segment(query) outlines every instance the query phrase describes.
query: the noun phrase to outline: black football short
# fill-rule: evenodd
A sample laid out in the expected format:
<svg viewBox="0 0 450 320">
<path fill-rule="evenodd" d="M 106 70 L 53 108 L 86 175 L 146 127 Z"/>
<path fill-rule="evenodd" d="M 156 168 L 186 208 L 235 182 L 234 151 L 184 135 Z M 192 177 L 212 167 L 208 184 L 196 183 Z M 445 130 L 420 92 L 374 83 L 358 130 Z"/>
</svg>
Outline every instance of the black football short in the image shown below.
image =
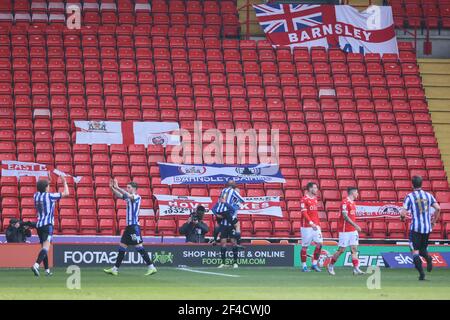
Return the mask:
<svg viewBox="0 0 450 320">
<path fill-rule="evenodd" d="M 418 251 L 426 250 L 428 246 L 429 237 L 429 233 L 424 234 L 413 231 L 410 231 L 409 240 L 411 249 L 414 250 L 420 250 Z"/>
<path fill-rule="evenodd" d="M 143 243 L 143 241 L 141 235 L 140 226 L 138 225 L 130 225 L 125 228 L 121 238 L 121 243 L 125 244 L 126 245 L 137 245 Z"/>
<path fill-rule="evenodd" d="M 37 232 L 39 239 L 40 243 L 42 244 L 46 241 L 50 241 L 52 240 L 53 232 L 53 225 L 49 224 L 46 225 L 41 227 L 39 227 L 37 228 Z"/>
<path fill-rule="evenodd" d="M 220 239 L 228 239 L 233 237 L 235 231 L 233 226 L 231 226 L 219 225 L 219 230 L 218 230 L 220 234 Z"/>
</svg>

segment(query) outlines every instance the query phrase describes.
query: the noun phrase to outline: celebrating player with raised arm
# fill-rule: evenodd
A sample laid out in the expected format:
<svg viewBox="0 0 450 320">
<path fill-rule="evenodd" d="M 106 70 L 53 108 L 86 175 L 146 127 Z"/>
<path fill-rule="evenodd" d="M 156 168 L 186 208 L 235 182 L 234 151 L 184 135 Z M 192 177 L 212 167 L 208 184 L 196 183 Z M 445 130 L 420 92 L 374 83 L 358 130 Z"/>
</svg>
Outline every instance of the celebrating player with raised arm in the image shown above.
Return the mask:
<svg viewBox="0 0 450 320">
<path fill-rule="evenodd" d="M 425 275 L 420 257 L 421 256 L 427 261 L 427 271 L 432 272 L 432 258 L 427 252 L 429 234 L 430 234 L 435 224 L 439 219 L 440 215 L 440 207 L 433 195 L 422 190 L 422 177 L 418 176 L 413 176 L 412 181 L 414 190 L 405 197 L 402 211 L 401 212 L 401 220 L 404 220 L 408 212 L 411 213 L 412 219 L 410 226 L 409 241 L 415 267 L 419 273 L 419 280 L 425 280 Z M 430 210 L 432 206 L 435 210 L 433 218 Z"/>
<path fill-rule="evenodd" d="M 238 250 L 239 248 L 237 242 L 240 236 L 234 226 L 237 220 L 233 215 L 234 209 L 232 205 L 226 202 L 225 198 L 221 197 L 216 205 L 212 208 L 212 212 L 219 218 L 219 225 L 217 228 L 217 235 L 220 239 L 221 249 L 221 255 L 222 263 L 217 267 L 222 268 L 226 267 L 226 254 L 227 248 L 226 248 L 228 239 L 232 242 L 233 262 L 233 268 L 238 268 L 237 260 L 238 256 Z"/>
<path fill-rule="evenodd" d="M 313 241 L 316 246 L 313 254 L 312 269 L 317 272 L 321 272 L 321 269 L 318 267 L 317 262 L 320 256 L 323 240 L 320 227 L 317 205 L 318 202 L 317 197 L 318 188 L 317 183 L 309 182 L 306 187 L 306 194 L 301 200 L 302 224 L 301 232 L 302 240 L 301 259 L 303 272 L 309 272 L 306 261 L 307 259 L 307 250 Z"/>
<path fill-rule="evenodd" d="M 235 236 L 238 243 L 240 239 L 240 224 L 237 218 L 237 213 L 239 209 L 239 204 L 245 202 L 245 201 L 241 196 L 234 180 L 230 179 L 227 183 L 227 187 L 223 189 L 219 197 L 219 201 L 217 203 L 215 207 L 217 212 L 228 212 L 232 218 L 230 223 L 235 230 Z M 216 243 L 221 223 L 219 217 L 218 224 L 215 228 L 214 235 L 214 240 Z M 228 209 L 226 206 L 227 203 L 230 207 Z"/>
<path fill-rule="evenodd" d="M 69 190 L 67 182 L 64 176 L 60 176 L 64 186 L 64 189 L 62 193 L 49 193 L 51 179 L 50 172 L 47 180 L 39 180 L 37 183 L 37 191 L 34 195 L 34 203 L 38 218 L 36 225 L 37 231 L 42 248 L 39 253 L 35 263 L 31 269 L 36 276 L 40 275 L 39 269 L 41 262 L 43 262 L 46 274 L 51 277 L 52 273 L 50 271 L 48 264 L 48 253 L 49 251 L 53 233 L 55 202 L 69 195 Z"/>
<path fill-rule="evenodd" d="M 139 215 L 141 200 L 141 196 L 137 194 L 138 185 L 134 182 L 129 182 L 126 190 L 120 188 L 116 179 L 110 181 L 110 187 L 114 195 L 118 198 L 125 200 L 127 205 L 126 208 L 126 220 L 127 226 L 123 233 L 120 241 L 118 254 L 115 265 L 109 269 L 104 269 L 104 272 L 113 275 L 118 275 L 118 270 L 124 258 L 126 252 L 129 245 L 134 246 L 136 250 L 142 257 L 148 267 L 148 269 L 145 275 L 151 275 L 157 272 L 156 268 L 154 267 L 153 263 L 143 245 L 139 223 Z"/>
<path fill-rule="evenodd" d="M 354 187 L 349 187 L 347 190 L 348 196 L 342 201 L 341 208 L 341 213 L 338 224 L 339 236 L 338 250 L 336 252 L 332 257 L 329 265 L 328 266 L 328 271 L 331 275 L 335 275 L 334 265 L 341 254 L 345 251 L 348 246 L 350 246 L 352 254 L 353 274 L 356 275 L 364 274 L 364 272 L 360 270 L 359 265 L 358 252 L 357 247 L 359 243 L 359 239 L 358 232 L 361 232 L 361 228 L 356 224 L 356 206 L 355 201 L 358 197 L 358 190 Z"/>
</svg>

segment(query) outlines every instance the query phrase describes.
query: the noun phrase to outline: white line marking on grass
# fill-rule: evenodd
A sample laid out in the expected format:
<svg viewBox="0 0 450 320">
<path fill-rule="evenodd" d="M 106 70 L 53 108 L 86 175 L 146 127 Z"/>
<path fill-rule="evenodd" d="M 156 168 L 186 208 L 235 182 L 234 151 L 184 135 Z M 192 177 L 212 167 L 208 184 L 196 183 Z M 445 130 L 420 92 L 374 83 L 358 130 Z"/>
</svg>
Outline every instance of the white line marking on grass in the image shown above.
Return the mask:
<svg viewBox="0 0 450 320">
<path fill-rule="evenodd" d="M 206 274 L 222 276 L 229 277 L 241 277 L 238 275 L 225 274 L 221 273 L 211 272 L 196 270 L 191 269 L 187 268 L 176 268 L 179 270 L 191 272 L 196 273 Z"/>
</svg>

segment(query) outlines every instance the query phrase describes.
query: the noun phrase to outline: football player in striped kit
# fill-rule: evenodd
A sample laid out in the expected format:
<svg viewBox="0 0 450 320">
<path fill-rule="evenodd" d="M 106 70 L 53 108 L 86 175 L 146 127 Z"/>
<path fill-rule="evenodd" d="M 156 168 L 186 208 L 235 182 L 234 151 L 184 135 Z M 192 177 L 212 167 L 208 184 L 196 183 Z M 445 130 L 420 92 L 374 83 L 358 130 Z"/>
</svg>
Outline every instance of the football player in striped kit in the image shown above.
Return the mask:
<svg viewBox="0 0 450 320">
<path fill-rule="evenodd" d="M 423 190 L 422 189 L 422 177 L 418 176 L 414 176 L 412 179 L 413 191 L 405 197 L 401 214 L 401 220 L 403 221 L 408 213 L 410 213 L 412 218 L 409 236 L 410 247 L 413 255 L 413 260 L 415 267 L 419 273 L 419 280 L 425 280 L 425 275 L 420 257 L 421 256 L 427 261 L 427 271 L 432 272 L 432 258 L 428 253 L 427 249 L 429 236 L 435 224 L 439 219 L 440 215 L 440 207 L 433 195 Z M 434 216 L 431 212 L 431 208 L 434 208 Z"/>
<path fill-rule="evenodd" d="M 238 244 L 241 236 L 240 229 L 240 224 L 237 217 L 237 212 L 239 208 L 239 204 L 246 201 L 241 196 L 234 180 L 230 179 L 227 183 L 227 187 L 223 189 L 216 205 L 213 207 L 212 211 L 216 216 L 218 224 L 215 229 L 214 240 L 215 242 L 220 237 L 221 249 L 221 254 L 222 262 L 219 266 L 220 269 L 226 266 L 226 247 L 227 241 L 229 238 L 232 244 L 233 258 L 233 267 L 238 269 L 237 256 L 239 248 L 243 248 Z"/>
<path fill-rule="evenodd" d="M 233 227 L 235 231 L 235 237 L 239 243 L 240 237 L 240 224 L 237 218 L 237 212 L 239 209 L 239 204 L 246 202 L 241 196 L 234 180 L 228 180 L 226 188 L 223 189 L 219 197 L 219 201 L 215 205 L 213 212 L 220 212 L 224 215 L 230 214 L 230 222 Z M 219 231 L 221 224 L 221 219 L 219 216 L 217 220 L 218 224 L 215 228 L 214 233 L 214 242 L 217 242 L 219 235 Z"/>
<path fill-rule="evenodd" d="M 54 213 L 56 202 L 62 198 L 69 196 L 69 190 L 67 182 L 64 176 L 60 176 L 64 187 L 63 192 L 50 193 L 50 187 L 51 177 L 49 172 L 49 180 L 42 179 L 37 182 L 37 191 L 34 195 L 34 203 L 38 218 L 36 225 L 39 240 L 42 247 L 39 253 L 35 263 L 31 268 L 35 276 L 40 276 L 39 267 L 42 262 L 44 265 L 46 276 L 51 276 L 52 274 L 49 268 L 48 261 L 48 253 L 49 251 L 53 233 L 54 219 Z"/>
<path fill-rule="evenodd" d="M 126 222 L 127 226 L 123 232 L 119 246 L 118 254 L 115 265 L 111 268 L 103 270 L 105 273 L 117 276 L 118 274 L 118 270 L 123 260 L 128 247 L 129 246 L 134 246 L 136 250 L 142 257 L 148 267 L 145 275 L 150 275 L 155 274 L 157 270 L 144 247 L 139 224 L 139 216 L 141 201 L 141 196 L 137 194 L 138 185 L 134 182 L 128 182 L 126 190 L 120 188 L 116 179 L 110 181 L 110 188 L 115 196 L 126 201 Z"/>
<path fill-rule="evenodd" d="M 234 209 L 232 205 L 226 202 L 225 198 L 219 198 L 219 202 L 212 208 L 212 212 L 215 214 L 218 219 L 217 235 L 220 239 L 221 249 L 221 258 L 222 262 L 219 266 L 219 268 L 223 268 L 227 266 L 226 261 L 227 242 L 229 238 L 232 244 L 233 260 L 233 268 L 238 268 L 237 259 L 238 252 L 239 248 L 237 242 L 240 237 L 235 228 L 233 224 L 237 222 L 237 218 L 235 218 L 233 213 Z"/>
</svg>

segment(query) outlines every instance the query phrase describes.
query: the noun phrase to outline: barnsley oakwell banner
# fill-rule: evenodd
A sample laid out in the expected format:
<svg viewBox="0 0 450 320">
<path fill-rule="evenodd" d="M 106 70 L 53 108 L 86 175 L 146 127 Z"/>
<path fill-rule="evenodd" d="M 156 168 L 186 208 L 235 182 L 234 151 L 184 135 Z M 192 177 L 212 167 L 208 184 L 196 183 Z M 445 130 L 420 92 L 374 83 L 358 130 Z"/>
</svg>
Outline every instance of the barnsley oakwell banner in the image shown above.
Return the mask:
<svg viewBox="0 0 450 320">
<path fill-rule="evenodd" d="M 166 184 L 225 184 L 229 179 L 233 179 L 238 183 L 284 183 L 285 181 L 281 173 L 277 164 L 265 164 L 243 165 L 234 166 L 230 165 L 214 164 L 208 165 L 188 164 L 158 163 L 161 177 L 161 183 Z"/>
<path fill-rule="evenodd" d="M 276 4 L 271 3 L 267 4 L 253 5 L 258 20 L 269 41 L 275 46 L 298 46 L 307 47 L 320 46 L 328 48 L 333 47 L 338 47 L 347 52 L 368 53 L 398 53 L 398 49 L 394 26 L 392 10 L 390 6 L 372 6 L 361 12 L 351 6 L 343 5 Z"/>
<path fill-rule="evenodd" d="M 7 160 L 3 160 L 1 163 L 2 167 L 1 174 L 3 176 L 14 176 L 19 178 L 23 176 L 33 176 L 37 178 L 40 177 L 47 177 L 49 171 L 50 171 L 59 176 L 72 176 L 54 168 L 52 169 L 48 166 L 44 164 L 28 162 L 24 162 Z M 74 182 L 77 183 L 83 178 L 81 177 L 73 176 Z"/>
<path fill-rule="evenodd" d="M 125 121 L 121 122 L 111 121 L 75 121 L 76 133 L 76 144 L 133 144 L 156 145 L 180 145 L 180 136 L 172 132 L 179 130 L 179 124 L 174 122 L 147 122 Z"/>
</svg>

